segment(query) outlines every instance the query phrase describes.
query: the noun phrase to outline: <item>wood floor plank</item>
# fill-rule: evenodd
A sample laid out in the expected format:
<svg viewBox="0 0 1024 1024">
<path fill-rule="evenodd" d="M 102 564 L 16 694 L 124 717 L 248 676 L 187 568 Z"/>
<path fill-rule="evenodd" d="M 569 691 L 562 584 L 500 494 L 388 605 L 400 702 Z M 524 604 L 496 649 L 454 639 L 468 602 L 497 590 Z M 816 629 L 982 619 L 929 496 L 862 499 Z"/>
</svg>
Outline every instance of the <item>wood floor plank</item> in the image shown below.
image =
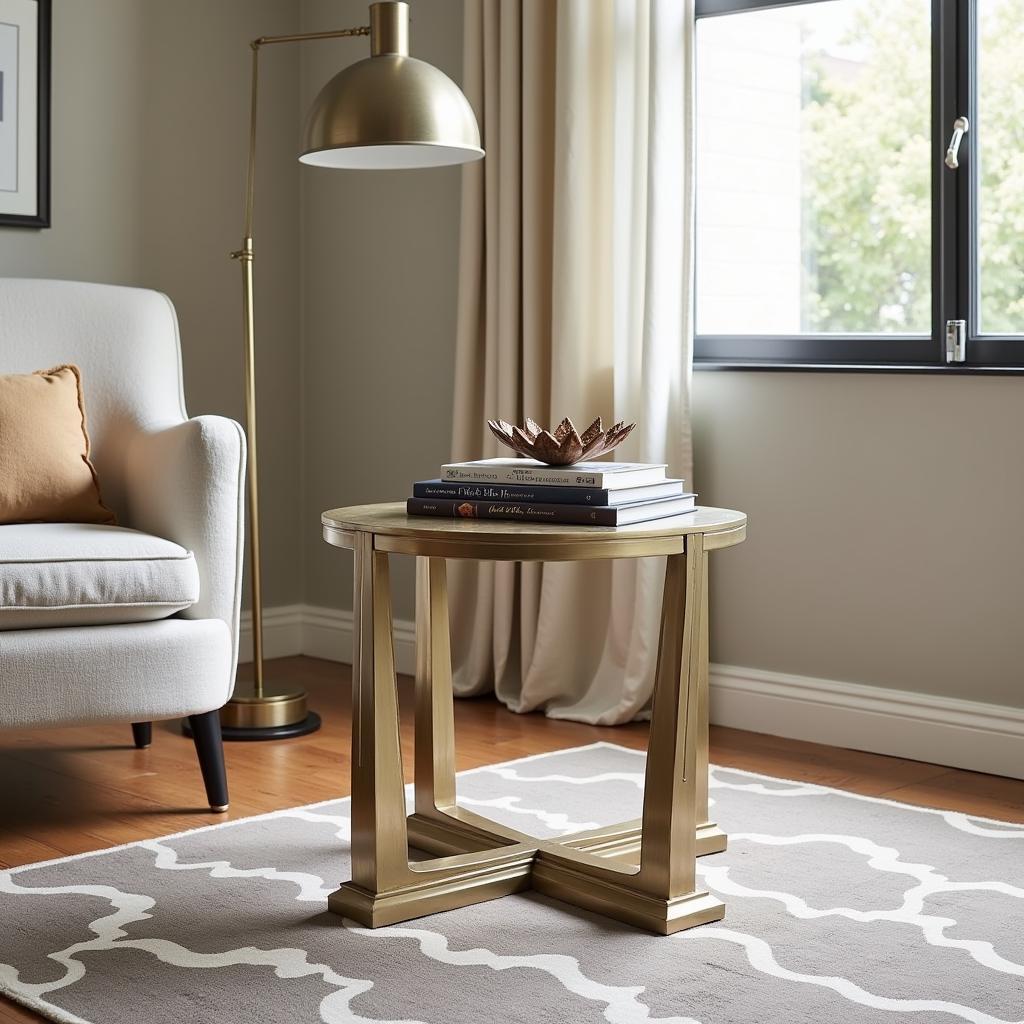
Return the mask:
<svg viewBox="0 0 1024 1024">
<path fill-rule="evenodd" d="M 45 1021 L 46 1019 L 0 996 L 0 1024 L 27 1024 L 27 1022 L 34 1022 Z"/>
<path fill-rule="evenodd" d="M 268 678 L 282 677 L 309 690 L 312 706 L 323 716 L 323 730 L 310 736 L 271 743 L 236 743 L 225 746 L 232 805 L 227 815 L 209 814 L 192 742 L 181 735 L 178 723 L 155 723 L 152 747 L 136 751 L 127 724 L 54 730 L 0 732 L 0 867 L 10 867 L 165 835 L 226 820 L 346 795 L 349 787 L 350 673 L 348 666 L 302 657 L 268 662 Z M 918 804 L 1024 823 L 1024 782 L 902 759 L 713 726 L 710 753 L 716 764 Z M 493 699 L 486 697 L 456 702 L 457 769 L 461 770 L 602 740 L 645 750 L 648 727 L 641 723 L 611 728 L 511 714 Z M 411 780 L 413 730 L 411 680 L 401 680 L 402 740 L 406 779 Z M 43 1019 L 0 998 L 0 1024 L 23 1024 Z"/>
<path fill-rule="evenodd" d="M 949 770 L 939 775 L 887 791 L 884 795 L 888 798 L 922 806 L 961 811 L 986 817 L 1019 823 L 1024 822 L 1024 792 L 1020 781 L 958 770 Z"/>
<path fill-rule="evenodd" d="M 721 727 L 711 727 L 712 757 L 715 763 L 765 774 L 844 789 L 864 795 L 883 796 L 902 786 L 917 783 L 948 773 L 950 769 L 932 764 L 795 740 L 790 740 Z"/>
</svg>

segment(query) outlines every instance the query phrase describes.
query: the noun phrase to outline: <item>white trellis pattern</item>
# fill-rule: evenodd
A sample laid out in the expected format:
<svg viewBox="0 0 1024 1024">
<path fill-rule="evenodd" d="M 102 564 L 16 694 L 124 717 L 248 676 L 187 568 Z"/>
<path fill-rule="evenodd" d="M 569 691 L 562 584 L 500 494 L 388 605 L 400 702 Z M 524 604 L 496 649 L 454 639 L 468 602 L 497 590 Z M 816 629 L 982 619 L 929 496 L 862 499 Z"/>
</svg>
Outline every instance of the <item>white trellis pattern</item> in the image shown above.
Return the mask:
<svg viewBox="0 0 1024 1024">
<path fill-rule="evenodd" d="M 1022 1024 L 1024 1008 L 1024 827 L 849 794 L 824 787 L 714 767 L 711 780 L 715 816 L 730 834 L 729 851 L 699 861 L 699 877 L 728 904 L 726 920 L 663 939 L 528 893 L 392 927 L 368 930 L 324 912 L 326 898 L 348 874 L 349 801 L 336 800 L 0 873 L 0 991 L 55 1021 L 112 1024 L 191 1020 L 227 1024 L 255 1021 L 477 1024 L 481 1021 L 699 1024 L 911 1021 L 915 1024 Z M 499 820 L 549 836 L 636 816 L 643 791 L 643 754 L 601 743 L 464 773 L 459 778 L 460 800 Z"/>
</svg>

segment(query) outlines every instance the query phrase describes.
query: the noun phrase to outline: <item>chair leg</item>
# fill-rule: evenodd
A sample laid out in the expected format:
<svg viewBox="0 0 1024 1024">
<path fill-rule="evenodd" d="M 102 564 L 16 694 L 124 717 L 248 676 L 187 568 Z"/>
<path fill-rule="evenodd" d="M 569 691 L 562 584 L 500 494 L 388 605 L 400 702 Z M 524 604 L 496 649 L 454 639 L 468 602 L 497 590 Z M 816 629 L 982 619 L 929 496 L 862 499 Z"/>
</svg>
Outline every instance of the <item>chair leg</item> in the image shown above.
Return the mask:
<svg viewBox="0 0 1024 1024">
<path fill-rule="evenodd" d="M 211 810 L 218 813 L 226 811 L 228 807 L 228 792 L 224 759 L 219 712 L 215 710 L 202 714 L 189 716 L 189 721 Z"/>
<path fill-rule="evenodd" d="M 152 722 L 138 722 L 131 725 L 135 748 L 142 749 L 149 747 L 152 741 Z"/>
</svg>

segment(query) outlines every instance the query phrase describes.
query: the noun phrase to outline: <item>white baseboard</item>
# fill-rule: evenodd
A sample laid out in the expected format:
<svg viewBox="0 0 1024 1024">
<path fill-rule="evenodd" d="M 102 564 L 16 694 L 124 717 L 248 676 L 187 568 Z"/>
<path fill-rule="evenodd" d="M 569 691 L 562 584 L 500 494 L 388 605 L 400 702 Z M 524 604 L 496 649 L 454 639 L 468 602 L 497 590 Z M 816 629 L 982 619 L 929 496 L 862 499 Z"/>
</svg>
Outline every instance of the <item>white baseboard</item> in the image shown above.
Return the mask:
<svg viewBox="0 0 1024 1024">
<path fill-rule="evenodd" d="M 782 736 L 1024 779 L 1024 709 L 734 666 L 712 665 L 710 670 L 711 718 L 716 724 Z"/>
<path fill-rule="evenodd" d="M 268 659 L 302 654 L 333 661 L 351 663 L 352 649 L 353 615 L 351 611 L 297 604 L 264 609 L 263 620 L 264 657 Z M 396 669 L 400 673 L 411 674 L 415 673 L 415 626 L 413 622 L 397 619 L 393 624 Z M 240 663 L 252 662 L 251 612 L 242 612 L 240 627 Z"/>
<path fill-rule="evenodd" d="M 350 611 L 310 606 L 307 610 L 303 640 L 303 653 L 315 657 L 347 663 L 351 663 L 352 653 L 353 615 Z M 415 649 L 415 624 L 411 621 L 395 619 L 393 623 L 394 651 L 396 670 L 400 673 L 411 675 L 415 673 L 416 658 Z"/>
<path fill-rule="evenodd" d="M 710 666 L 711 719 L 719 725 L 1024 779 L 1024 709 L 762 670 L 714 664 Z M 352 612 L 306 605 L 292 605 L 264 610 L 264 650 L 267 658 L 302 654 L 346 663 L 352 661 Z M 396 670 L 409 675 L 415 672 L 415 630 L 412 621 L 394 620 Z M 243 612 L 240 648 L 243 661 L 251 660 L 251 617 Z"/>
<path fill-rule="evenodd" d="M 263 646 L 265 659 L 285 657 L 303 653 L 305 621 L 309 608 L 302 603 L 263 609 Z M 239 661 L 244 664 L 253 661 L 252 616 L 250 611 L 242 611 L 240 618 L 239 647 Z"/>
</svg>

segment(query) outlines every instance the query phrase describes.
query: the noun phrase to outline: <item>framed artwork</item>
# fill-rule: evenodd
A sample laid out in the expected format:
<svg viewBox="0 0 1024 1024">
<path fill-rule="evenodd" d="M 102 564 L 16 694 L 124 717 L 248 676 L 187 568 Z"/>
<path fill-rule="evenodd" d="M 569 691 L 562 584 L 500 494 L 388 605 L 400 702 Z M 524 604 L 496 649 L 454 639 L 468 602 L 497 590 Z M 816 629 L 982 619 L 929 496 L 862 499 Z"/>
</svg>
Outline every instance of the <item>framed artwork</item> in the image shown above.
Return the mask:
<svg viewBox="0 0 1024 1024">
<path fill-rule="evenodd" d="M 0 226 L 50 227 L 50 92 L 51 0 L 0 0 Z"/>
</svg>

